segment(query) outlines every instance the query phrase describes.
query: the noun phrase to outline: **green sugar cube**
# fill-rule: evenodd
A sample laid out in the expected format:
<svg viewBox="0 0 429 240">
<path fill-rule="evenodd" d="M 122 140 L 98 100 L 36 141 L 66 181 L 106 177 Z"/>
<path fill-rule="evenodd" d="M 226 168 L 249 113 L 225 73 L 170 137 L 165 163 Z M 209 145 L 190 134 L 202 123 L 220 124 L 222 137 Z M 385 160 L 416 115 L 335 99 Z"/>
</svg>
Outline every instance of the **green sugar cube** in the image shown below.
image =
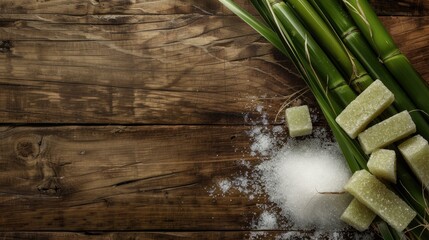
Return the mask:
<svg viewBox="0 0 429 240">
<path fill-rule="evenodd" d="M 421 136 L 419 134 L 408 139 L 399 145 L 398 147 L 401 153 L 405 158 L 406 160 L 418 158 L 424 148 L 428 145 L 428 141 Z"/>
<path fill-rule="evenodd" d="M 367 88 L 354 100 L 337 116 L 336 121 L 349 136 L 354 139 L 359 133 L 363 131 L 368 124 L 374 119 L 394 101 L 394 96 L 392 92 L 386 87 L 384 85 L 380 80 L 376 80 Z"/>
<path fill-rule="evenodd" d="M 289 131 L 290 136 L 293 137 L 302 136 L 311 134 L 312 130 L 312 125 L 308 106 L 306 105 L 302 105 L 304 106 L 293 107 L 286 109 L 286 120 Z"/>
<path fill-rule="evenodd" d="M 383 149 L 378 149 L 380 150 L 375 150 L 371 155 L 367 164 L 367 166 L 370 172 L 375 176 L 380 178 L 385 179 L 393 183 L 396 183 L 396 156 L 395 151 L 391 150 Z"/>
<path fill-rule="evenodd" d="M 356 199 L 353 199 L 349 205 L 345 210 L 341 216 L 340 219 L 346 223 L 359 231 L 363 231 L 369 228 L 370 225 L 377 215 Z"/>
<path fill-rule="evenodd" d="M 429 188 L 429 148 L 428 141 L 421 136 L 417 135 L 413 137 L 400 144 L 398 147 L 401 153 L 404 157 L 410 167 L 415 174 L 420 180 L 426 188 Z"/>
<path fill-rule="evenodd" d="M 382 148 L 396 141 L 408 136 L 416 131 L 416 126 L 413 121 L 411 117 L 407 111 L 403 111 L 367 129 L 363 132 L 358 135 L 358 139 L 360 143 L 362 148 L 366 154 L 370 154 L 372 152 L 377 149 Z"/>
<path fill-rule="evenodd" d="M 416 212 L 412 209 L 399 197 L 385 186 L 382 182 L 365 170 L 361 170 L 355 172 L 345 186 L 344 189 L 352 195 L 363 204 L 383 219 L 391 226 L 398 231 L 404 230 L 416 215 Z"/>
</svg>

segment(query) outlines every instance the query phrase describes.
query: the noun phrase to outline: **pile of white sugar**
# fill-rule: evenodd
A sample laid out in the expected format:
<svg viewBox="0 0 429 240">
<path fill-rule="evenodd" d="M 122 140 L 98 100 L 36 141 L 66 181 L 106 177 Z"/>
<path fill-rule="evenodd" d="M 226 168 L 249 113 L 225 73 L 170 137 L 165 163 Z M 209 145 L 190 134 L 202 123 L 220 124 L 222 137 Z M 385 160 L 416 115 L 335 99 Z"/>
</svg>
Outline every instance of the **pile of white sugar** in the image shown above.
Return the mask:
<svg viewBox="0 0 429 240">
<path fill-rule="evenodd" d="M 285 229 L 289 231 L 275 239 L 299 239 L 304 236 L 310 239 L 317 239 L 323 235 L 325 239 L 343 239 L 340 234 L 344 234 L 355 239 L 374 239 L 373 234 L 369 232 L 363 233 L 342 232 L 349 229 L 339 218 L 341 214 L 353 198 L 343 191 L 343 187 L 350 177 L 351 173 L 343 156 L 337 144 L 333 142 L 328 138 L 325 130 L 321 128 L 315 128 L 312 135 L 304 138 L 286 138 L 284 126 L 279 125 L 271 127 L 268 125 L 267 116 L 262 107 L 258 107 L 257 111 L 261 114 L 261 119 L 256 121 L 247 120 L 254 124 L 248 134 L 251 140 L 249 155 L 258 159 L 258 164 L 242 158 L 238 162 L 242 170 L 238 175 L 218 180 L 215 187 L 209 191 L 213 197 L 227 197 L 229 191 L 235 189 L 246 195 L 251 200 L 258 196 L 266 196 L 270 202 L 258 205 L 262 212 L 249 224 L 252 229 L 261 230 Z M 263 239 L 264 231 L 257 231 L 250 234 L 249 239 Z"/>
<path fill-rule="evenodd" d="M 286 216 L 293 222 L 293 226 L 299 229 L 311 228 L 333 230 L 337 230 L 345 227 L 339 217 L 351 200 L 351 197 L 343 191 L 343 187 L 351 175 L 350 171 L 347 166 L 336 144 L 318 137 L 303 140 L 289 139 L 284 146 L 273 152 L 268 161 L 261 162 L 255 169 L 260 172 L 261 179 L 270 201 L 275 203 L 282 210 L 282 215 Z"/>
</svg>

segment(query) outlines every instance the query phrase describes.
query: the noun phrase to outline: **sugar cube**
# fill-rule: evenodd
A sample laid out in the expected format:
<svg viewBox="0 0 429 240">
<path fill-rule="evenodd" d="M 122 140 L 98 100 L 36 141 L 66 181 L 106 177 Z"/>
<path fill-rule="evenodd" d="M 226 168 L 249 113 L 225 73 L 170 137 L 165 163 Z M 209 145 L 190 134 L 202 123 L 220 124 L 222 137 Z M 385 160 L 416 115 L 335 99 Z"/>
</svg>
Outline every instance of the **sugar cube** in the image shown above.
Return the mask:
<svg viewBox="0 0 429 240">
<path fill-rule="evenodd" d="M 359 133 L 363 131 L 368 124 L 374 119 L 394 101 L 394 95 L 380 80 L 376 80 L 360 94 L 337 116 L 336 121 L 349 136 L 354 139 Z"/>
<path fill-rule="evenodd" d="M 312 124 L 308 106 L 304 105 L 302 106 L 287 108 L 286 111 L 286 120 L 289 131 L 290 136 L 293 137 L 308 135 L 312 133 Z"/>
<path fill-rule="evenodd" d="M 383 219 L 391 226 L 398 231 L 403 231 L 416 216 L 416 212 L 407 205 L 403 200 L 390 190 L 380 181 L 366 170 L 360 170 L 355 172 L 345 186 L 344 189 L 352 195 L 363 204 Z"/>
<path fill-rule="evenodd" d="M 413 137 L 400 144 L 398 147 L 401 153 L 412 170 L 415 174 L 420 180 L 426 188 L 429 188 L 429 148 L 428 141 L 421 136 L 417 135 Z"/>
<path fill-rule="evenodd" d="M 416 126 L 413 121 L 411 117 L 407 111 L 403 111 L 367 129 L 358 135 L 358 139 L 360 143 L 362 148 L 366 154 L 370 154 L 372 152 L 377 149 L 382 148 L 396 141 L 406 137 L 410 135 L 416 131 Z"/>
<path fill-rule="evenodd" d="M 357 199 L 353 199 L 341 216 L 340 219 L 345 222 L 359 231 L 363 231 L 369 228 L 370 225 L 377 215 L 363 204 L 358 201 Z"/>
<path fill-rule="evenodd" d="M 393 183 L 396 183 L 396 154 L 394 150 L 382 149 L 378 149 L 373 152 L 370 157 L 368 161 L 367 166 L 370 172 L 375 176 L 380 178 L 385 179 Z"/>
</svg>

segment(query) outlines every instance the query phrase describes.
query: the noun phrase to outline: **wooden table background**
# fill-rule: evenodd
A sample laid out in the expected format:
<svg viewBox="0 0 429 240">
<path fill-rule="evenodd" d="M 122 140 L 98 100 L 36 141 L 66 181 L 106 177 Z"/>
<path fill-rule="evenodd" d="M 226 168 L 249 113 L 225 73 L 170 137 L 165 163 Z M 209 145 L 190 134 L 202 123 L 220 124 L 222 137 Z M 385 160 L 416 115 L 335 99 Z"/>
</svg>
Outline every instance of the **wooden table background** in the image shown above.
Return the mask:
<svg viewBox="0 0 429 240">
<path fill-rule="evenodd" d="M 261 198 L 252 200 L 238 193 L 216 198 L 209 195 L 207 189 L 215 184 L 215 179 L 227 178 L 241 169 L 236 160 L 258 161 L 248 151 L 250 140 L 246 132 L 250 127 L 243 117 L 259 118 L 255 105 L 265 106 L 271 125 L 284 96 L 303 87 L 294 67 L 258 35 L 214 0 L 0 0 L 0 239 L 245 239 L 253 229 L 249 223 L 259 209 L 257 204 L 268 200 Z M 425 80 L 429 82 L 429 0 L 380 0 L 371 2 L 401 49 L 406 54 Z M 268 229 L 268 239 L 289 229 Z M 314 105 L 311 96 L 307 95 L 306 102 Z M 245 0 L 238 0 L 249 7 Z"/>
</svg>

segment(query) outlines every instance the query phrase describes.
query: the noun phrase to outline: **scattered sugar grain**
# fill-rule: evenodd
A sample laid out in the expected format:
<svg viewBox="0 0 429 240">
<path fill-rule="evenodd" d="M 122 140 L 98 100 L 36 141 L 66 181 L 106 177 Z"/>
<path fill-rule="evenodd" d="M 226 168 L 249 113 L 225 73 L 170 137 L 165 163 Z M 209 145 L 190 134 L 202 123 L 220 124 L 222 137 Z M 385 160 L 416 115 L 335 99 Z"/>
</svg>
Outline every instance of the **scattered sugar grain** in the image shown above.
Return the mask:
<svg viewBox="0 0 429 240">
<path fill-rule="evenodd" d="M 259 229 L 273 229 L 277 228 L 277 219 L 276 215 L 270 212 L 266 211 L 264 211 L 263 213 L 262 211 L 260 218 L 259 216 L 259 221 L 258 225 Z"/>
<path fill-rule="evenodd" d="M 254 127 L 249 131 L 248 130 L 248 134 L 250 137 L 254 137 L 259 135 L 262 134 L 262 130 L 266 128 L 260 126 L 256 126 Z"/>
<path fill-rule="evenodd" d="M 283 132 L 284 132 L 284 128 L 283 127 L 278 125 L 279 126 L 274 126 L 272 129 L 273 134 L 279 134 Z"/>
<path fill-rule="evenodd" d="M 251 136 L 253 140 L 253 142 L 250 147 L 251 153 L 250 151 L 251 156 L 255 156 L 257 155 L 264 156 L 268 156 L 272 154 L 272 152 L 276 150 L 274 146 L 276 145 L 276 140 L 274 136 L 269 132 L 267 128 L 255 127 L 250 131 L 249 136 Z"/>
<path fill-rule="evenodd" d="M 246 169 L 250 169 L 251 167 L 250 161 L 249 161 L 242 159 L 238 162 L 239 165 L 245 167 Z"/>
<path fill-rule="evenodd" d="M 264 126 L 265 126 L 269 125 L 269 121 L 266 115 L 267 114 L 264 114 L 262 119 L 261 122 Z"/>
<path fill-rule="evenodd" d="M 235 188 L 239 191 L 243 193 L 248 193 L 249 191 L 248 192 L 249 179 L 245 176 L 240 176 L 236 178 L 235 178 L 232 183 Z"/>
<path fill-rule="evenodd" d="M 223 179 L 218 182 L 218 185 L 220 189 L 223 194 L 227 193 L 231 188 L 232 187 L 232 183 L 229 180 Z"/>
<path fill-rule="evenodd" d="M 249 238 L 247 239 L 252 240 L 261 240 L 265 239 L 268 234 L 266 231 L 252 231 L 251 233 L 250 231 Z"/>
<path fill-rule="evenodd" d="M 214 197 L 215 195 L 215 189 L 216 188 L 212 187 L 207 190 L 207 191 L 209 195 L 209 196 Z"/>
<path fill-rule="evenodd" d="M 371 240 L 378 239 L 373 232 L 368 232 L 361 233 L 357 232 L 339 232 L 335 231 L 331 232 L 321 231 L 307 232 L 295 231 L 291 231 L 276 236 L 274 239 L 277 240 L 303 240 L 301 239 L 316 240 L 328 239 L 335 240 L 347 240 L 351 239 L 356 240 Z"/>
<path fill-rule="evenodd" d="M 276 229 L 278 226 L 277 222 L 277 218 L 275 214 L 268 211 L 269 210 L 264 210 L 260 215 L 257 223 L 256 226 L 254 226 L 255 229 L 262 230 L 269 230 Z"/>
<path fill-rule="evenodd" d="M 316 109 L 314 108 L 310 108 L 309 111 L 310 109 L 310 114 L 312 122 L 313 123 L 314 123 L 318 122 L 319 118 L 319 115 Z"/>
</svg>

